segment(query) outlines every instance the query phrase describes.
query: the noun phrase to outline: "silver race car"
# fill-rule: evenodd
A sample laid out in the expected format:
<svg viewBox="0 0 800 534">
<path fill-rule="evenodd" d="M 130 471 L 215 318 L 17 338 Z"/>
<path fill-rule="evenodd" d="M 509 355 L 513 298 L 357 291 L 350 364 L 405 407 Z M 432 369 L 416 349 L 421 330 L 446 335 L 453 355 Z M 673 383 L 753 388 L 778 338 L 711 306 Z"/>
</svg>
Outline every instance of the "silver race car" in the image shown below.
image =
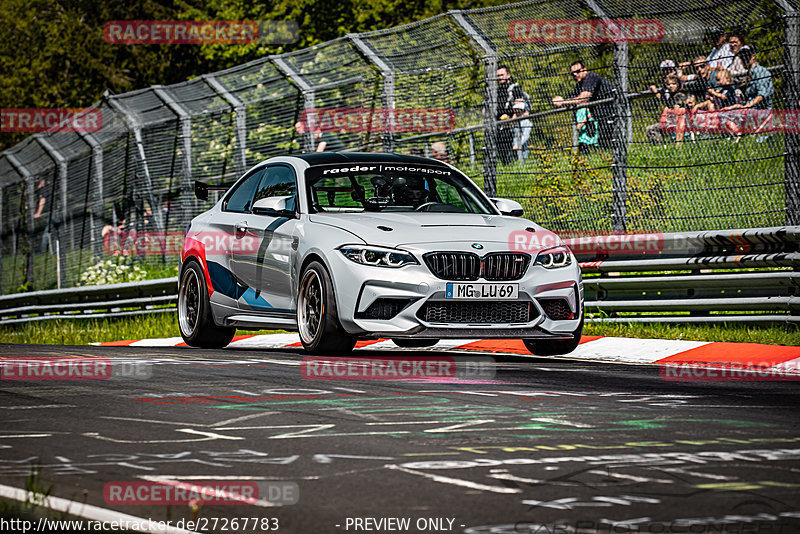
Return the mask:
<svg viewBox="0 0 800 534">
<path fill-rule="evenodd" d="M 473 182 L 453 166 L 436 160 L 395 154 L 323 153 L 272 158 L 252 168 L 225 192 L 214 207 L 193 219 L 185 235 L 179 279 L 178 316 L 182 337 L 191 346 L 214 348 L 228 345 L 236 330 L 279 329 L 298 331 L 304 349 L 315 354 L 349 353 L 358 339 L 391 338 L 399 347 L 427 347 L 444 338 L 521 338 L 532 353 L 546 355 L 569 353 L 579 344 L 583 323 L 583 291 L 579 266 L 569 249 L 553 234 L 521 216 L 522 208 L 516 201 L 488 198 Z M 212 186 L 195 183 L 197 197 L 206 198 Z"/>
</svg>

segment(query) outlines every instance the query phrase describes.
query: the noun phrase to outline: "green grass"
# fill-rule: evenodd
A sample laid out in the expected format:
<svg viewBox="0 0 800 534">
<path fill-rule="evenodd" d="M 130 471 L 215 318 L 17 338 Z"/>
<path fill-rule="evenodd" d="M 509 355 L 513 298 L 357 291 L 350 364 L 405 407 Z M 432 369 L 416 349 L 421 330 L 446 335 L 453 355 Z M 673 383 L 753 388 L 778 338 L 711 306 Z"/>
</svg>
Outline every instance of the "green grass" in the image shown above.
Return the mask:
<svg viewBox="0 0 800 534">
<path fill-rule="evenodd" d="M 608 323 L 586 323 L 584 329 L 584 335 L 638 338 L 669 339 L 676 339 L 706 341 L 751 343 L 800 346 L 800 328 L 789 325 L 749 325 L 729 324 L 717 325 L 685 324 L 674 325 L 666 324 Z"/>
<path fill-rule="evenodd" d="M 113 320 L 58 320 L 27 323 L 20 326 L 0 326 L 0 342 L 23 344 L 85 345 L 91 343 L 135 339 L 176 337 L 180 336 L 174 312 Z M 800 346 L 800 328 L 789 326 L 758 326 L 733 324 L 715 325 L 610 324 L 586 323 L 584 333 L 588 335 L 613 336 L 621 337 L 741 342 Z M 266 334 L 276 332 L 265 330 L 257 332 L 238 331 L 241 334 Z"/>
</svg>

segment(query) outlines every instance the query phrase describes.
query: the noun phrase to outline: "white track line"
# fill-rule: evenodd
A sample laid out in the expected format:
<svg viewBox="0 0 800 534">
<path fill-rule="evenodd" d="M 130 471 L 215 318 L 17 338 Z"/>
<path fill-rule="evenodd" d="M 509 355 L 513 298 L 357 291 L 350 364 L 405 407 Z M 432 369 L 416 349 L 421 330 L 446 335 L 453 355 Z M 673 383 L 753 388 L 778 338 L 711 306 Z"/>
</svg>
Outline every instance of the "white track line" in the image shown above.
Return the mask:
<svg viewBox="0 0 800 534">
<path fill-rule="evenodd" d="M 111 510 L 58 497 L 48 496 L 45 501 L 47 508 L 73 516 L 100 522 L 126 522 L 125 530 L 130 530 L 140 532 L 156 532 L 174 534 L 196 534 L 192 531 L 167 526 L 162 522 L 138 517 Z M 21 502 L 28 502 L 30 494 L 27 490 L 0 484 L 0 497 L 6 498 Z M 50 524 L 56 523 L 54 519 Z"/>
</svg>

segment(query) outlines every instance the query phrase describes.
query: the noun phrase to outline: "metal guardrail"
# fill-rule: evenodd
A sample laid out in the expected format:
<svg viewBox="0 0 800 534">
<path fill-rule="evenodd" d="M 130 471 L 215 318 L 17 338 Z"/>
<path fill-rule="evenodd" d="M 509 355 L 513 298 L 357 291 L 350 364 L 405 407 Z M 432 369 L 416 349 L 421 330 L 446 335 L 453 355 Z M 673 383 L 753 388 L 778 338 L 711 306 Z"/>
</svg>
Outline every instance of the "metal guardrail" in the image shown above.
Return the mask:
<svg viewBox="0 0 800 534">
<path fill-rule="evenodd" d="M 0 325 L 57 319 L 97 319 L 157 313 L 174 312 L 177 299 L 177 277 L 108 285 L 87 286 L 83 287 L 22 293 L 0 296 Z"/>
<path fill-rule="evenodd" d="M 577 256 L 584 275 L 585 306 L 591 322 L 660 322 L 683 323 L 736 322 L 752 323 L 771 322 L 800 323 L 800 239 L 800 226 L 662 234 L 651 234 L 645 251 L 627 250 L 615 242 L 597 245 L 578 246 Z M 600 242 L 609 236 L 597 238 Z"/>
<path fill-rule="evenodd" d="M 644 250 L 640 250 L 623 236 L 599 236 L 569 240 L 583 271 L 587 322 L 660 322 L 683 323 L 732 322 L 758 323 L 763 322 L 800 323 L 800 226 L 661 234 L 635 235 Z M 57 319 L 88 319 L 174 312 L 177 299 L 177 277 L 157 280 L 16 294 L 0 297 L 0 325 Z"/>
</svg>

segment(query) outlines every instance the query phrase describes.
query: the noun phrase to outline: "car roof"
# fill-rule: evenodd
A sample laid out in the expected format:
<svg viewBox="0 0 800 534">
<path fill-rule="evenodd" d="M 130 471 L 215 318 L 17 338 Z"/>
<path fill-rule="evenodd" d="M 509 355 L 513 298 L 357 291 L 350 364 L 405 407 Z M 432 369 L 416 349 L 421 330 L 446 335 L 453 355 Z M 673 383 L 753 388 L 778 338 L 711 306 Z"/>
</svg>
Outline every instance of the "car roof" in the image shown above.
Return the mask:
<svg viewBox="0 0 800 534">
<path fill-rule="evenodd" d="M 293 156 L 303 160 L 312 166 L 317 165 L 379 162 L 384 163 L 401 163 L 434 165 L 448 168 L 446 164 L 438 160 L 423 157 L 392 153 L 365 153 L 347 152 L 343 153 L 327 152 L 313 153 L 293 155 Z"/>
</svg>

